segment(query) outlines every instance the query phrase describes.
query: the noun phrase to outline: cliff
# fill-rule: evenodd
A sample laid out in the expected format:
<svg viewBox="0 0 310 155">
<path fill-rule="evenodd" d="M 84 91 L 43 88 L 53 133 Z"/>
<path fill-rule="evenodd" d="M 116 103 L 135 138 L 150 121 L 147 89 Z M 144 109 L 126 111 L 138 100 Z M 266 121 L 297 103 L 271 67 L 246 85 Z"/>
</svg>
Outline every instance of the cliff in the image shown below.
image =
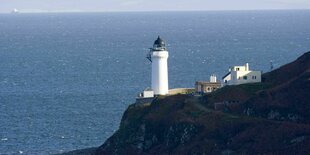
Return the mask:
<svg viewBox="0 0 310 155">
<path fill-rule="evenodd" d="M 246 113 L 249 115 L 257 117 L 261 117 L 283 121 L 290 121 L 303 123 L 310 124 L 310 52 L 306 53 L 295 61 L 280 68 L 272 72 L 268 73 L 263 76 L 264 80 L 264 83 L 269 83 L 273 87 L 258 92 L 250 99 L 243 104 L 240 112 Z"/>
<path fill-rule="evenodd" d="M 118 131 L 112 136 L 101 146 L 97 149 L 95 154 L 133 154 L 137 155 L 152 154 L 267 154 L 310 154 L 310 53 L 309 51 L 295 61 L 271 72 L 263 75 L 264 82 L 257 84 L 248 84 L 236 86 L 227 86 L 213 93 L 200 97 L 189 95 L 178 95 L 162 97 L 158 98 L 150 104 L 138 105 L 130 105 L 124 114 Z M 218 104 L 224 106 L 216 110 L 214 108 Z"/>
</svg>

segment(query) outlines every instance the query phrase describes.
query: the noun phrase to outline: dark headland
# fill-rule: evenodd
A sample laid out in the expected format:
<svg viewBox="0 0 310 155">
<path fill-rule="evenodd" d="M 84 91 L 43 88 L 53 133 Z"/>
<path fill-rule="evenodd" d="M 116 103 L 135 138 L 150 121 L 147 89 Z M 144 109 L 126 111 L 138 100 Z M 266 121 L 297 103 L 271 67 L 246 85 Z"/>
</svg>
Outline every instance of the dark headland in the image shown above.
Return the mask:
<svg viewBox="0 0 310 155">
<path fill-rule="evenodd" d="M 192 95 L 185 95 L 163 96 L 159 97 L 150 104 L 138 105 L 130 105 L 123 116 L 119 129 L 107 140 L 100 147 L 76 152 L 71 152 L 71 154 L 121 155 L 172 154 L 184 155 L 223 154 L 227 155 L 240 154 L 310 154 L 310 52 L 307 52 L 293 62 L 290 63 L 268 73 L 263 74 L 263 82 L 254 84 L 246 84 L 235 86 L 226 86 L 210 94 L 199 97 Z"/>
</svg>

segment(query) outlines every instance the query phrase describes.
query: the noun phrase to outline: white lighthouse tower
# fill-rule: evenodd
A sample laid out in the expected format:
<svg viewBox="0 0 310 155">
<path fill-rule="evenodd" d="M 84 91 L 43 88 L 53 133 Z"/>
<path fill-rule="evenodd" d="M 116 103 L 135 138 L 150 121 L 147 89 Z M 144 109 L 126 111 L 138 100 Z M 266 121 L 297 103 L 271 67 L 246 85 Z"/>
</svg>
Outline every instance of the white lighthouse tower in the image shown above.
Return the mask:
<svg viewBox="0 0 310 155">
<path fill-rule="evenodd" d="M 154 95 L 167 95 L 168 93 L 168 62 L 167 64 L 168 57 L 169 55 L 165 45 L 165 42 L 158 36 L 157 40 L 154 43 L 153 48 L 150 48 L 150 51 L 147 57 L 152 63 L 152 78 L 151 76 L 152 82 L 151 87 L 154 92 Z"/>
</svg>

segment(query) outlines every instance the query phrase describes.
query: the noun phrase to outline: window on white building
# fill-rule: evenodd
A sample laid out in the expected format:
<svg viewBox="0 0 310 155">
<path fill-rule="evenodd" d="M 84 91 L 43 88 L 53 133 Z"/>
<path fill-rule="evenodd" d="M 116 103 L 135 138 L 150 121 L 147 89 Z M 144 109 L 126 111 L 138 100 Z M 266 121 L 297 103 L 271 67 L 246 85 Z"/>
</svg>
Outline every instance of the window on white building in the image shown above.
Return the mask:
<svg viewBox="0 0 310 155">
<path fill-rule="evenodd" d="M 246 80 L 247 80 L 247 76 L 243 76 L 243 79 Z"/>
</svg>

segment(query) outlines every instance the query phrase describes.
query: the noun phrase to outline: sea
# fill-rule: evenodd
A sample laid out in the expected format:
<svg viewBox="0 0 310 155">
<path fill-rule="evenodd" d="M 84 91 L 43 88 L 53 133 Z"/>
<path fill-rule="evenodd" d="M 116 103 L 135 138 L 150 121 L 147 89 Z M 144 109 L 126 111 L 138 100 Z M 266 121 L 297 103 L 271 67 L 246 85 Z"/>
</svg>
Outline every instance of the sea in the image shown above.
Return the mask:
<svg viewBox="0 0 310 155">
<path fill-rule="evenodd" d="M 6 155 L 21 154 L 42 155 L 60 153 L 73 150 L 99 146 L 118 129 L 123 113 L 129 105 L 134 103 L 136 95 L 151 85 L 151 63 L 146 59 L 146 55 L 158 36 L 165 40 L 169 53 L 169 88 L 193 88 L 196 80 L 208 80 L 211 74 L 216 74 L 219 79 L 228 72 L 229 67 L 235 65 L 242 65 L 248 62 L 252 70 L 260 70 L 265 73 L 282 65 L 294 60 L 305 52 L 310 51 L 310 10 L 290 10 L 266 11 L 209 11 L 187 12 L 128 12 L 94 13 L 38 13 L 0 14 L 0 154 Z"/>
</svg>

